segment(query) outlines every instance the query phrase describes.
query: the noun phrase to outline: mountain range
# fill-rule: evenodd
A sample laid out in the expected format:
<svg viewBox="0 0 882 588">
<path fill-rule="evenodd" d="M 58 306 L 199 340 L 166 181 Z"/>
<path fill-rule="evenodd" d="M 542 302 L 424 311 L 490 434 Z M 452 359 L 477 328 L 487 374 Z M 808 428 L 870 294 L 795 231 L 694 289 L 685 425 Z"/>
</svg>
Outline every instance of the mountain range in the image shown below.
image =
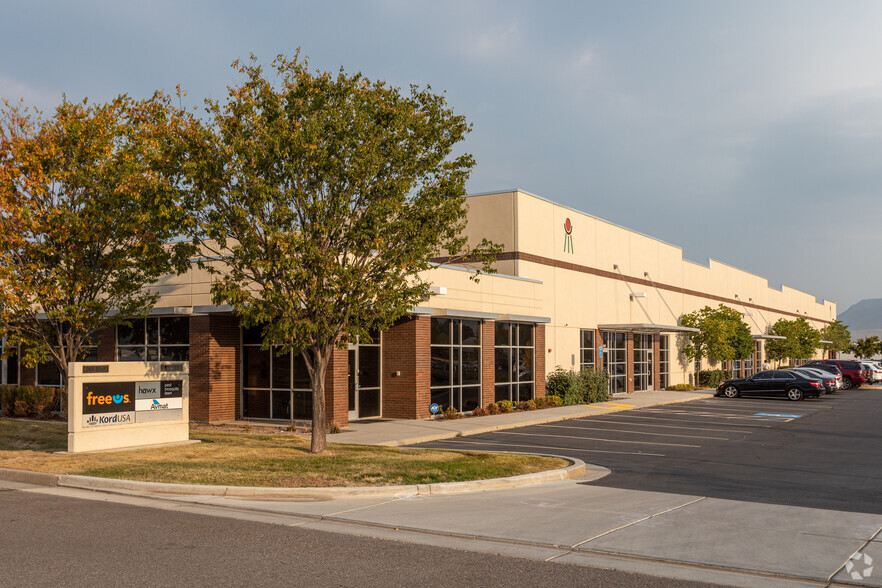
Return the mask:
<svg viewBox="0 0 882 588">
<path fill-rule="evenodd" d="M 852 340 L 870 336 L 878 336 L 882 339 L 882 298 L 876 299 L 865 299 L 856 303 L 843 312 L 839 314 L 837 318 L 843 323 L 848 326 L 852 336 Z"/>
</svg>

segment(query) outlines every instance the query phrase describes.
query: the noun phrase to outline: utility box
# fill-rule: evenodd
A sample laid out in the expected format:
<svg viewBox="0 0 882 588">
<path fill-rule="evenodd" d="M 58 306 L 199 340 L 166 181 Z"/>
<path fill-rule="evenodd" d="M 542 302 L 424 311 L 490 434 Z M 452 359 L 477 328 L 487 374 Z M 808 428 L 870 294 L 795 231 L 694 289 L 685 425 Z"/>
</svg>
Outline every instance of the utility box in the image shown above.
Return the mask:
<svg viewBox="0 0 882 588">
<path fill-rule="evenodd" d="M 189 440 L 189 362 L 73 362 L 69 364 L 68 395 L 68 452 L 76 453 L 185 442 Z"/>
</svg>

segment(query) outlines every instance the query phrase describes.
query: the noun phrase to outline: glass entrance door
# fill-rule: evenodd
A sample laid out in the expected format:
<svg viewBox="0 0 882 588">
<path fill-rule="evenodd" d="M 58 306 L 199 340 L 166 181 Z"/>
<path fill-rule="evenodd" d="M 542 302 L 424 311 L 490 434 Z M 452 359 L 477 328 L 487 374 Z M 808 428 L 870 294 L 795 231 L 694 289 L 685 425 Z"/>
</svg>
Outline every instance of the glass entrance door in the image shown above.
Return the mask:
<svg viewBox="0 0 882 588">
<path fill-rule="evenodd" d="M 348 377 L 349 387 L 348 401 L 349 419 L 354 420 L 377 417 L 381 415 L 380 403 L 381 399 L 380 358 L 381 347 L 377 336 L 375 343 L 350 345 L 348 353 L 349 361 Z"/>
<path fill-rule="evenodd" d="M 653 385 L 652 368 L 652 334 L 635 333 L 633 337 L 634 345 L 633 353 L 634 371 L 634 387 L 635 391 L 651 390 Z"/>
</svg>

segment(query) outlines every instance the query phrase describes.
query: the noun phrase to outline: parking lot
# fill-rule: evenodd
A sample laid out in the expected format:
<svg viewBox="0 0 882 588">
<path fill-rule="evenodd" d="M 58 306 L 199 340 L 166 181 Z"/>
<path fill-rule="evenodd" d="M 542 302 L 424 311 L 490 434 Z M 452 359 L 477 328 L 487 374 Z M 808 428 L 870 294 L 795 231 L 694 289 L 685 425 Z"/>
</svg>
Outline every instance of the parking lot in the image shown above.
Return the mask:
<svg viewBox="0 0 882 588">
<path fill-rule="evenodd" d="M 882 433 L 882 389 L 865 387 L 798 402 L 769 398 L 713 398 L 641 409 L 627 409 L 627 398 L 603 404 L 611 410 L 609 414 L 429 443 L 420 446 L 500 451 L 531 452 L 570 456 L 610 468 L 613 473 L 592 485 L 685 494 L 799 506 L 882 514 Z"/>
</svg>

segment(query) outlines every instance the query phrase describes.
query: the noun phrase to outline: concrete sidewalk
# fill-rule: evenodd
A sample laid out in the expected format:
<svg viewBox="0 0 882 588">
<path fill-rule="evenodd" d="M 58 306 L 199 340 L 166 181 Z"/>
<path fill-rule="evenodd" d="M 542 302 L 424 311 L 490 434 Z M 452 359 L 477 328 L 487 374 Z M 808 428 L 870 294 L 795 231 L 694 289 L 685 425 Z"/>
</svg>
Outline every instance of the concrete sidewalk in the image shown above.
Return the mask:
<svg viewBox="0 0 882 588">
<path fill-rule="evenodd" d="M 586 417 L 633 409 L 688 401 L 712 396 L 714 391 L 709 389 L 690 392 L 664 391 L 643 391 L 630 394 L 617 395 L 610 401 L 596 404 L 572 406 L 450 420 L 370 420 L 352 422 L 342 433 L 328 435 L 328 442 L 367 445 L 400 446 L 502 430 L 569 419 Z"/>
</svg>

